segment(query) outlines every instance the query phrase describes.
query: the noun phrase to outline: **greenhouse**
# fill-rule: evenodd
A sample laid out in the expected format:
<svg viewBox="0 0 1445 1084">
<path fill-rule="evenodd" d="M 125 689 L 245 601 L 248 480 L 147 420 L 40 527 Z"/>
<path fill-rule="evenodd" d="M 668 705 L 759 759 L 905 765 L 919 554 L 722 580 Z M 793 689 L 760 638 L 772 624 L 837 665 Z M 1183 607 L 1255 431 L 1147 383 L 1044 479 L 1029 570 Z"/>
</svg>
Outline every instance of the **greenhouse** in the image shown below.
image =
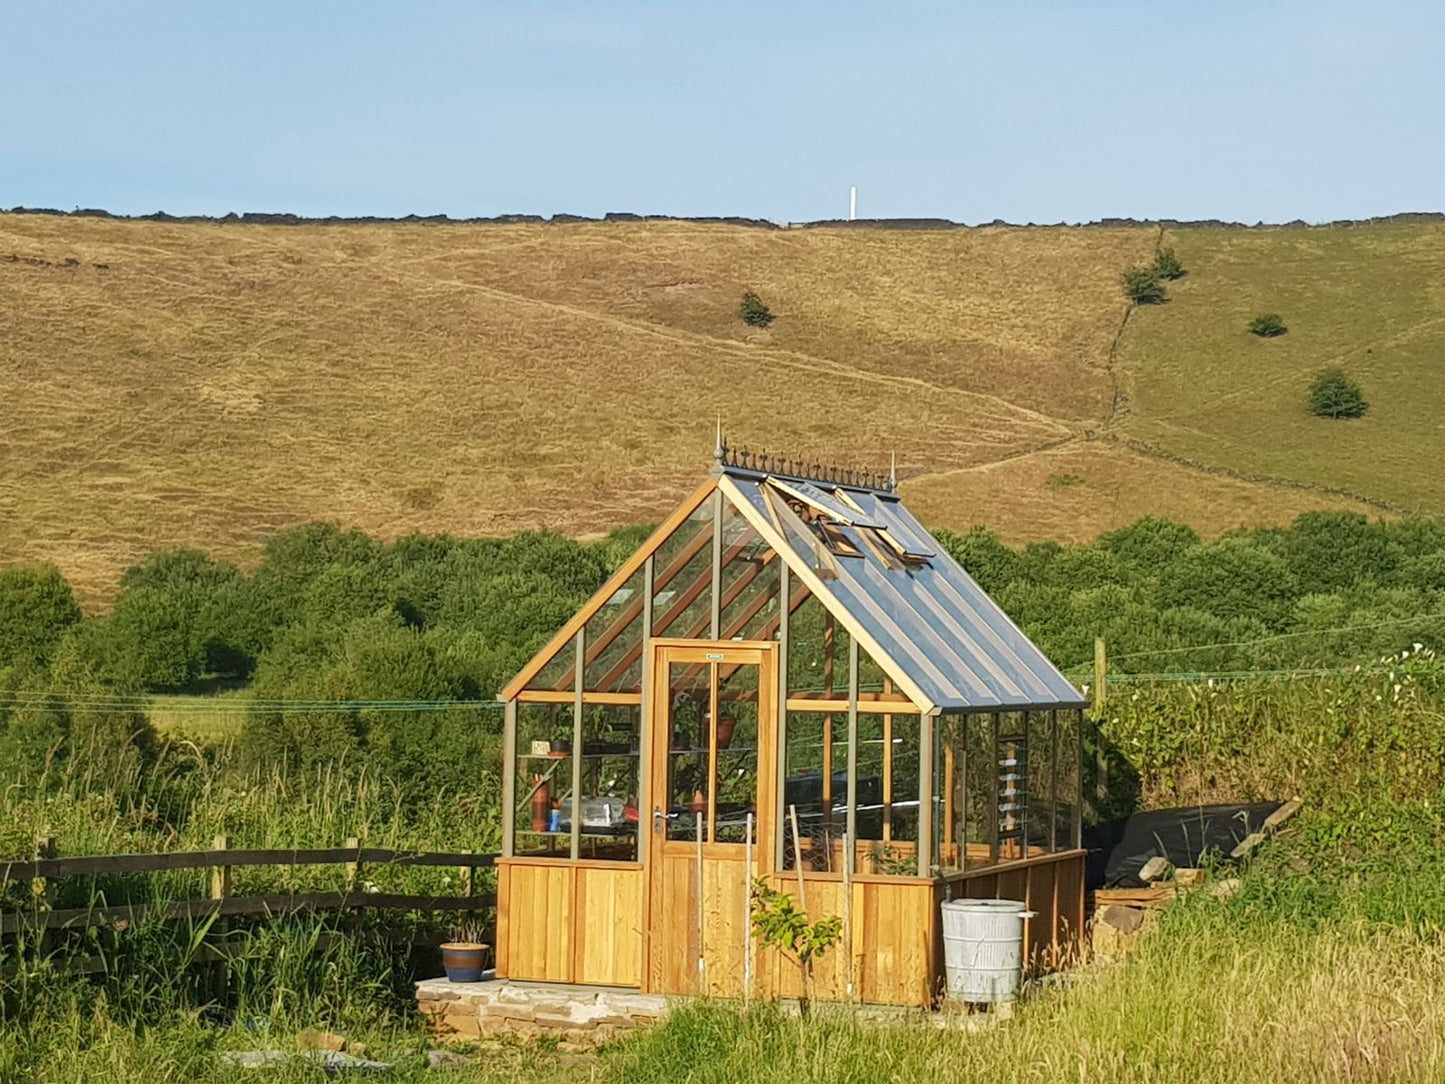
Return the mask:
<svg viewBox="0 0 1445 1084">
<path fill-rule="evenodd" d="M 498 861 L 497 973 L 500 978 L 629 987 L 661 994 L 767 997 L 798 992 L 798 969 L 750 936 L 749 893 L 754 876 L 802 898 L 811 919 L 832 913 L 843 919 L 843 942 L 818 963 L 818 996 L 919 1007 L 935 1003 L 943 984 L 938 905 L 951 897 L 1023 899 L 1034 914 L 1024 935 L 1032 967 L 1052 967 L 1068 954 L 1083 925 L 1083 852 L 1080 847 L 1082 697 L 902 505 L 894 477 L 827 468 L 729 449 L 719 440 L 711 475 L 499 694 L 506 706 L 503 855 Z"/>
</svg>

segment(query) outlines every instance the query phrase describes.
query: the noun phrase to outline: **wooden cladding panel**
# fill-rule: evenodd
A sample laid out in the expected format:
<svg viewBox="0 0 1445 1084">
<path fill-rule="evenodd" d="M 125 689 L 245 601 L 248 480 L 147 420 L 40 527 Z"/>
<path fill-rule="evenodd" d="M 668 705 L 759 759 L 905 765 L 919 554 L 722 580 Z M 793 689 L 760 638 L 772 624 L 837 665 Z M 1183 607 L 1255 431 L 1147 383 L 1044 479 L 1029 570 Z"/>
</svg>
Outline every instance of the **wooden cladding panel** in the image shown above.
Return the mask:
<svg viewBox="0 0 1445 1084">
<path fill-rule="evenodd" d="M 551 865 L 499 862 L 498 897 L 497 974 L 507 979 L 640 987 L 642 976 L 642 896 L 646 873 L 638 867 Z"/>
<path fill-rule="evenodd" d="M 574 976 L 571 981 L 578 983 L 631 987 L 640 986 L 642 981 L 644 871 L 640 869 L 610 869 L 595 867 L 581 867 L 574 870 L 576 879 L 574 943 Z"/>
<path fill-rule="evenodd" d="M 865 1003 L 925 1006 L 933 1001 L 934 974 L 942 965 L 935 963 L 935 930 L 937 923 L 933 881 L 910 883 L 852 883 L 851 946 L 854 999 Z M 801 975 L 794 961 L 771 948 L 760 948 L 755 970 L 760 979 L 757 991 L 764 997 L 797 997 L 802 991 Z M 815 963 L 815 994 L 821 1000 L 846 1001 L 849 975 L 848 956 L 840 946 Z M 814 921 L 826 914 L 843 914 L 843 886 L 841 881 L 808 880 L 807 889 L 808 915 Z M 796 879 L 785 874 L 772 877 L 773 885 L 797 897 Z"/>
<path fill-rule="evenodd" d="M 498 934 L 505 939 L 505 951 L 499 955 L 498 965 L 503 977 L 516 980 L 572 982 L 573 959 L 574 867 L 505 863 L 499 885 L 498 916 Z"/>
<path fill-rule="evenodd" d="M 1037 916 L 1025 922 L 1026 959 L 1031 970 L 1040 971 L 1060 966 L 1076 957 L 1081 942 L 1084 920 L 1084 855 L 1079 853 L 1047 860 L 1031 862 L 993 872 L 984 872 L 953 883 L 954 898 L 1004 899 L 1021 900 Z"/>
</svg>

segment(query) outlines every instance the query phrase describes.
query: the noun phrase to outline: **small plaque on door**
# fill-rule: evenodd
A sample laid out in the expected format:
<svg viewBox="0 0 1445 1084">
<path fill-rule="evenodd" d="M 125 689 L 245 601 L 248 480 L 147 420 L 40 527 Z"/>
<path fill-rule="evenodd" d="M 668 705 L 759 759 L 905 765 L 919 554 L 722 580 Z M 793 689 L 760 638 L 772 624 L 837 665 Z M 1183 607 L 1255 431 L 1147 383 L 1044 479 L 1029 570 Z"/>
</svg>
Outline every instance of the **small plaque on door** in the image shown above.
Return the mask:
<svg viewBox="0 0 1445 1084">
<path fill-rule="evenodd" d="M 724 657 L 723 653 L 719 652 L 710 652 L 706 654 L 709 661 L 721 661 Z"/>
</svg>

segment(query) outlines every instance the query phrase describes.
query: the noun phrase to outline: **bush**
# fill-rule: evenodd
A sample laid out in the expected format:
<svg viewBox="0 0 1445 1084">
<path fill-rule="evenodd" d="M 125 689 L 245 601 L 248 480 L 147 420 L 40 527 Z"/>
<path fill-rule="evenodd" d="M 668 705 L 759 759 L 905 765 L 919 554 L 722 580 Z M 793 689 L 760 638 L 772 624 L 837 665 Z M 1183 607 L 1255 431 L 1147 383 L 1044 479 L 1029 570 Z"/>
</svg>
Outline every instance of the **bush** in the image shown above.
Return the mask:
<svg viewBox="0 0 1445 1084">
<path fill-rule="evenodd" d="M 81 612 L 70 586 L 58 569 L 52 565 L 37 569 L 13 568 L 0 570 L 0 669 L 24 662 L 40 663 L 49 658 L 68 628 L 81 621 Z"/>
<path fill-rule="evenodd" d="M 1126 270 L 1121 277 L 1121 284 L 1126 297 L 1136 304 L 1159 304 L 1167 300 L 1167 294 L 1164 285 L 1153 267 L 1139 267 Z"/>
<path fill-rule="evenodd" d="M 1172 248 L 1164 248 L 1157 254 L 1152 269 L 1157 277 L 1164 280 L 1177 280 L 1185 274 L 1185 270 Z"/>
<path fill-rule="evenodd" d="M 1253 334 L 1260 337 L 1276 337 L 1287 333 L 1287 328 L 1279 314 L 1275 313 L 1262 313 L 1253 318 L 1249 325 L 1248 330 Z"/>
<path fill-rule="evenodd" d="M 743 295 L 739 308 L 739 314 L 744 323 L 752 327 L 767 328 L 773 320 L 773 316 L 767 305 L 753 292 L 747 291 Z"/>
<path fill-rule="evenodd" d="M 1366 413 L 1368 406 L 1359 385 L 1348 377 L 1340 368 L 1330 368 L 1318 374 L 1309 389 L 1309 410 L 1317 416 L 1333 418 L 1357 418 Z"/>
</svg>

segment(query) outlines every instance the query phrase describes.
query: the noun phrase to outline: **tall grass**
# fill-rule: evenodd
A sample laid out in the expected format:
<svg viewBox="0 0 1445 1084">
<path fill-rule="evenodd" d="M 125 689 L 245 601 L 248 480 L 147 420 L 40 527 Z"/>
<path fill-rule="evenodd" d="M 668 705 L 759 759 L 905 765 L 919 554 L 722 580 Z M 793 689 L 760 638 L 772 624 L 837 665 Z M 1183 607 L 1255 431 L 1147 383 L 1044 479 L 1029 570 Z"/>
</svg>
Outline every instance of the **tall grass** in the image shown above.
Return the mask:
<svg viewBox="0 0 1445 1084">
<path fill-rule="evenodd" d="M 976 1031 L 942 1030 L 913 1017 L 883 1027 L 834 1007 L 805 1024 L 769 1005 L 741 1014 L 728 1007 L 702 1005 L 674 1014 L 664 1028 L 613 1054 L 605 1078 L 635 1084 L 672 1084 L 686 1065 L 685 1079 L 703 1084 L 963 1080 L 1063 1082 L 1161 1082 L 1421 1081 L 1445 1079 L 1445 939 L 1343 917 L 1313 928 L 1259 912 L 1253 903 L 1224 904 L 1202 899 L 1173 909 L 1136 953 L 1116 966 L 1082 968 L 1061 985 L 1043 988 L 1022 1004 L 1014 1020 Z"/>
</svg>

